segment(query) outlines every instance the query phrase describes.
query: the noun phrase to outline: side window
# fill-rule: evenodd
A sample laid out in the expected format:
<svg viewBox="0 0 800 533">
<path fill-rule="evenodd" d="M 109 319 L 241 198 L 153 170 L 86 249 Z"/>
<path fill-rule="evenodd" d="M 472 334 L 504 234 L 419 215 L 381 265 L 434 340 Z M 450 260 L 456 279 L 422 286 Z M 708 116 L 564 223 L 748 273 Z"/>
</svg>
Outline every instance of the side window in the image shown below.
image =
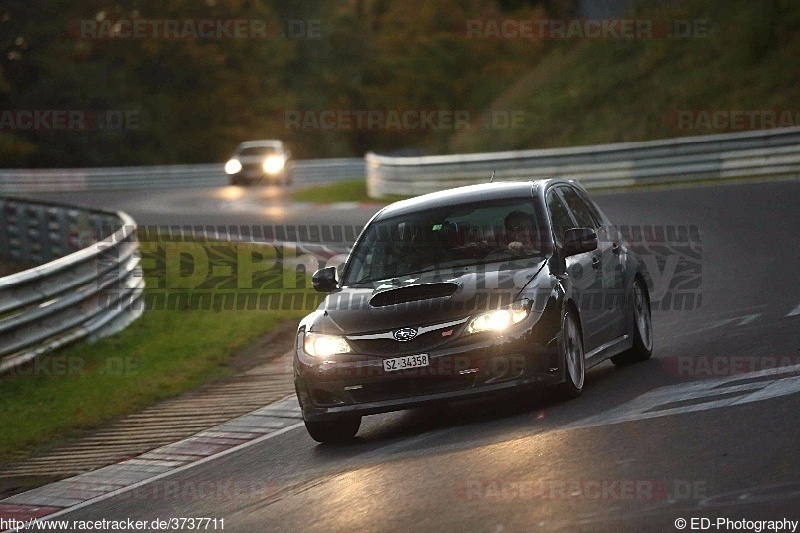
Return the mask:
<svg viewBox="0 0 800 533">
<path fill-rule="evenodd" d="M 571 187 L 560 187 L 559 189 L 563 196 L 579 227 L 589 227 L 596 230 L 599 226 L 598 222 L 593 215 L 592 211 L 583 198 L 579 196 L 577 192 Z"/>
<path fill-rule="evenodd" d="M 597 227 L 602 227 L 604 223 L 604 219 L 600 212 L 598 207 L 588 196 L 585 191 L 580 190 L 576 190 L 576 192 L 581 199 L 585 202 L 589 210 L 596 222 Z"/>
<path fill-rule="evenodd" d="M 556 241 L 559 246 L 562 244 L 564 233 L 567 229 L 576 227 L 566 207 L 561 200 L 560 196 L 556 193 L 555 189 L 551 189 L 547 194 L 547 204 L 550 214 Z"/>
</svg>

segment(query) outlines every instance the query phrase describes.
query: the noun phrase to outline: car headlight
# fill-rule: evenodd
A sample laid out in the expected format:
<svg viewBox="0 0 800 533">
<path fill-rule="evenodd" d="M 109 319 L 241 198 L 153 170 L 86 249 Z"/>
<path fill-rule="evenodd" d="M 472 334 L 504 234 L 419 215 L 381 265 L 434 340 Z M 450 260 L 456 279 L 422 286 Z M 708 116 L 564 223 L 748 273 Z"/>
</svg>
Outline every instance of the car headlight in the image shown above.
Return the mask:
<svg viewBox="0 0 800 533">
<path fill-rule="evenodd" d="M 518 323 L 525 319 L 530 313 L 530 301 L 526 298 L 505 308 L 482 313 L 474 317 L 467 326 L 467 334 L 492 331 L 498 332 L 502 331 L 513 325 Z"/>
<path fill-rule="evenodd" d="M 306 353 L 314 357 L 320 357 L 324 358 L 339 354 L 351 353 L 352 349 L 347 342 L 344 337 L 336 335 L 324 334 L 320 334 L 311 332 L 306 334 L 303 343 L 303 348 Z"/>
<path fill-rule="evenodd" d="M 229 175 L 236 174 L 242 170 L 242 165 L 238 159 L 232 158 L 225 165 L 225 172 Z"/>
<path fill-rule="evenodd" d="M 275 174 L 279 172 L 283 169 L 285 163 L 285 159 L 281 156 L 273 155 L 267 157 L 264 161 L 262 166 L 264 171 L 270 174 Z"/>
</svg>

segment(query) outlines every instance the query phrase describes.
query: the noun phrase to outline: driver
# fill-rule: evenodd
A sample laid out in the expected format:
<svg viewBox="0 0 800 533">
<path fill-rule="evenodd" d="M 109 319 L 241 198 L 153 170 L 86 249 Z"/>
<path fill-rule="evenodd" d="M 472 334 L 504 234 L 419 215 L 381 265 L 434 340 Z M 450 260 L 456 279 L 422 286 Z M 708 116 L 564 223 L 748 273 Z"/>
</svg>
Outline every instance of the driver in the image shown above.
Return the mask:
<svg viewBox="0 0 800 533">
<path fill-rule="evenodd" d="M 537 252 L 537 248 L 534 244 L 533 239 L 534 231 L 532 217 L 530 214 L 520 211 L 513 211 L 506 216 L 504 223 L 507 243 L 507 250 L 515 254 L 524 255 Z"/>
</svg>

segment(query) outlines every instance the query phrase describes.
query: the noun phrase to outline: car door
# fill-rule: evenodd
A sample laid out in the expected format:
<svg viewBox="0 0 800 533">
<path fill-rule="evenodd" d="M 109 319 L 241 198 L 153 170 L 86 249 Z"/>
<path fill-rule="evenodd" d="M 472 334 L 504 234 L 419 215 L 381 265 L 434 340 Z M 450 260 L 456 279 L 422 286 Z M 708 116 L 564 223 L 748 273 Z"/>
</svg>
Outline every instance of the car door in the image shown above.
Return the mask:
<svg viewBox="0 0 800 533">
<path fill-rule="evenodd" d="M 599 253 L 592 251 L 574 255 L 566 258 L 566 273 L 570 280 L 574 293 L 574 297 L 579 308 L 584 341 L 584 349 L 587 354 L 602 344 L 604 331 L 602 310 L 591 305 L 591 293 L 596 293 L 600 285 L 600 279 L 597 268 L 592 262 L 599 262 Z M 561 196 L 557 187 L 553 187 L 546 193 L 546 201 L 553 231 L 553 237 L 557 246 L 561 247 L 563 243 L 564 232 L 568 229 L 579 226 L 572 216 Z"/>
<path fill-rule="evenodd" d="M 592 307 L 598 309 L 602 319 L 599 325 L 601 330 L 598 339 L 602 344 L 615 339 L 620 333 L 622 316 L 624 305 L 624 291 L 619 243 L 615 241 L 609 233 L 610 229 L 604 226 L 602 218 L 580 191 L 571 186 L 560 186 L 559 189 L 566 204 L 577 224 L 581 227 L 592 227 L 598 235 L 598 248 L 594 253 L 594 258 L 600 261 L 599 266 L 595 260 L 593 266 L 597 273 L 599 281 L 596 291 L 592 293 L 589 299 Z"/>
</svg>

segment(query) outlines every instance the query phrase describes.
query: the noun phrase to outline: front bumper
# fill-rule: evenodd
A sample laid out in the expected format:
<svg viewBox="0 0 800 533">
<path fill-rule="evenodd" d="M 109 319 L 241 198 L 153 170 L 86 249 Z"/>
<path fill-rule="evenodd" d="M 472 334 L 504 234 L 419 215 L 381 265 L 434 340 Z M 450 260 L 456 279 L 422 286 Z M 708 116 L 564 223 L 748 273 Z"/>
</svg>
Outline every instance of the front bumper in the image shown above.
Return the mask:
<svg viewBox="0 0 800 533">
<path fill-rule="evenodd" d="M 272 173 L 264 171 L 261 165 L 243 165 L 243 169 L 234 174 L 228 175 L 232 182 L 246 182 L 250 183 L 263 182 L 278 182 L 286 179 L 288 170 L 285 166 L 279 171 Z"/>
<path fill-rule="evenodd" d="M 366 415 L 405 409 L 443 401 L 467 399 L 489 395 L 524 386 L 548 386 L 563 382 L 564 374 L 558 351 L 558 331 L 538 325 L 536 329 L 531 326 L 498 337 L 486 334 L 438 349 L 427 352 L 430 362 L 429 366 L 402 371 L 386 372 L 382 369 L 384 356 L 349 355 L 334 362 L 322 362 L 305 354 L 299 346 L 296 350 L 294 361 L 295 387 L 305 420 L 310 422 L 331 420 L 348 415 Z"/>
</svg>

